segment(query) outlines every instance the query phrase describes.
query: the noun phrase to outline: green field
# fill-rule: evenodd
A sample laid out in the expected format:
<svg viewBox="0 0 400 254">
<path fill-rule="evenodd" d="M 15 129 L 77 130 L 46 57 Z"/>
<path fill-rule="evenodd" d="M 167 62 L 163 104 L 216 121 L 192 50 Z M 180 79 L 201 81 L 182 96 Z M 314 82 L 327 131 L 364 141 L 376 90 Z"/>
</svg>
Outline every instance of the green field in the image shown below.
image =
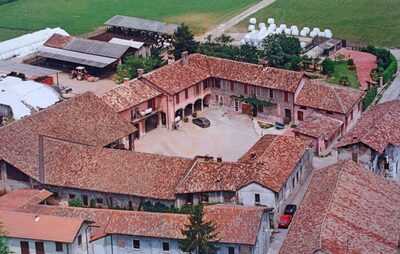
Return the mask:
<svg viewBox="0 0 400 254">
<path fill-rule="evenodd" d="M 337 61 L 339 62 L 335 62 L 335 66 L 334 71 L 331 78 L 328 79 L 328 81 L 335 84 L 339 84 L 342 77 L 347 77 L 350 83 L 350 87 L 352 87 L 358 89 L 359 87 L 359 83 L 356 72 L 355 70 L 350 70 L 348 65 L 346 61 Z"/>
<path fill-rule="evenodd" d="M 92 31 L 103 24 L 106 20 L 116 14 L 141 17 L 176 23 L 184 22 L 190 25 L 192 29 L 195 33 L 200 33 L 205 31 L 212 26 L 238 13 L 247 7 L 257 2 L 257 0 L 209 0 L 205 1 L 195 0 L 153 0 L 149 1 L 139 0 L 17 0 L 8 4 L 0 5 L 0 41 L 11 38 L 17 35 L 47 27 L 54 27 L 59 26 L 63 28 L 68 32 L 75 35 L 87 33 Z"/>
<path fill-rule="evenodd" d="M 260 20 L 265 20 L 269 17 L 274 17 L 277 23 L 293 24 L 300 27 L 307 26 L 311 27 L 332 28 L 335 37 L 346 39 L 355 42 L 367 43 L 379 46 L 400 47 L 400 0 L 277 0 L 276 2 L 260 11 L 255 16 Z M 241 30 L 245 30 L 249 22 L 246 20 L 237 27 Z"/>
</svg>

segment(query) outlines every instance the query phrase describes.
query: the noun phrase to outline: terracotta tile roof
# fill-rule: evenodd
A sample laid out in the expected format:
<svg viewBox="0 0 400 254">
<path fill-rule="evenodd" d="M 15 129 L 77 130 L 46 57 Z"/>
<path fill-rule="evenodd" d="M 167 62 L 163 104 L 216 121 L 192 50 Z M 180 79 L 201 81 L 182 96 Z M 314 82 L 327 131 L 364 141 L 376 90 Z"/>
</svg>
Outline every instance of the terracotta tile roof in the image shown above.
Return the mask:
<svg viewBox="0 0 400 254">
<path fill-rule="evenodd" d="M 113 211 L 118 211 L 116 210 L 104 209 L 88 208 L 66 207 L 59 206 L 39 205 L 27 205 L 17 209 L 14 211 L 35 214 L 48 215 L 61 217 L 68 218 L 73 218 L 80 219 L 86 221 L 94 222 L 94 227 L 91 228 L 91 233 L 90 237 L 93 239 L 104 237 L 106 235 L 104 231 L 112 215 Z"/>
<path fill-rule="evenodd" d="M 261 141 L 256 143 L 239 161 L 245 163 L 253 163 L 258 170 L 255 178 L 257 182 L 267 187 L 276 192 L 279 192 L 291 174 L 306 152 L 310 144 L 304 140 L 293 136 L 270 135 L 265 135 L 262 139 L 268 140 L 272 138 L 271 136 L 275 137 L 272 142 L 267 141 L 265 142 Z M 246 156 L 252 153 L 256 153 L 256 157 Z M 264 147 L 264 152 L 257 155 L 262 147 Z"/>
<path fill-rule="evenodd" d="M 303 106 L 335 112 L 345 114 L 349 113 L 352 109 L 355 104 L 356 104 L 362 99 L 363 93 L 358 90 L 341 86 L 324 83 L 323 81 L 319 80 L 307 80 L 295 100 L 295 104 Z"/>
<path fill-rule="evenodd" d="M 169 94 L 174 94 L 202 81 L 210 77 L 212 77 L 234 81 L 249 84 L 271 88 L 291 92 L 295 92 L 301 81 L 304 76 L 302 72 L 296 72 L 273 68 L 265 68 L 260 65 L 246 63 L 225 59 L 207 56 L 199 54 L 193 54 L 188 56 L 188 63 L 184 65 L 182 59 L 174 63 L 167 65 L 148 74 L 144 75 L 145 78 Z"/>
<path fill-rule="evenodd" d="M 357 76 L 362 90 L 367 90 L 368 88 L 368 84 L 370 83 L 374 83 L 370 75 L 371 71 L 377 68 L 377 57 L 374 55 L 369 53 L 346 49 L 347 48 L 343 48 L 341 49 L 335 53 L 335 56 L 341 55 L 345 56 L 347 59 L 353 59 L 353 61 L 356 67 Z"/>
<path fill-rule="evenodd" d="M 140 212 L 132 211 L 130 212 L 114 212 L 105 230 L 105 234 L 110 234 L 129 235 L 159 238 L 178 239 L 184 238 L 181 231 L 185 225 L 189 223 L 188 216 L 183 214 Z"/>
<path fill-rule="evenodd" d="M 176 239 L 183 239 L 181 231 L 189 221 L 188 215 L 167 213 L 155 213 L 139 211 L 124 211 L 108 209 L 78 208 L 53 206 L 39 205 L 31 205 L 19 210 L 25 212 L 59 216 L 72 217 L 95 222 L 94 233 L 92 240 L 100 238 L 108 234 L 118 234 L 161 238 Z M 205 220 L 214 222 L 217 226 L 218 240 L 224 243 L 232 243 L 254 245 L 257 238 L 265 208 L 259 207 L 247 207 L 235 205 L 211 205 L 204 208 Z"/>
<path fill-rule="evenodd" d="M 278 193 L 303 156 L 306 151 L 309 144 L 301 139 L 291 136 L 286 136 L 264 135 L 239 161 L 239 163 L 223 162 L 196 162 L 184 178 L 179 182 L 176 193 L 191 193 L 217 191 L 236 191 L 242 187 L 251 183 L 255 182 Z"/>
<path fill-rule="evenodd" d="M 260 230 L 263 214 L 265 213 L 265 208 L 259 207 L 247 207 L 236 205 L 213 205 L 204 207 L 205 216 L 205 220 L 216 222 L 215 223 L 217 227 L 219 241 L 223 243 L 231 243 L 251 245 L 255 245 L 258 233 Z"/>
<path fill-rule="evenodd" d="M 42 202 L 51 196 L 52 196 L 52 193 L 44 189 L 43 190 L 31 189 L 18 189 L 11 192 L 7 193 L 2 196 L 0 196 L 0 209 L 13 209 L 24 206 L 30 204 L 38 204 Z"/>
<path fill-rule="evenodd" d="M 50 185 L 61 186 L 105 192 L 125 194 L 158 199 L 175 200 L 175 189 L 178 182 L 190 167 L 192 163 L 192 160 L 176 157 L 171 157 L 160 155 L 113 149 L 75 144 L 49 139 L 45 139 L 44 163 L 45 183 Z"/>
<path fill-rule="evenodd" d="M 333 136 L 340 129 L 343 124 L 343 122 L 339 120 L 326 116 L 320 114 L 314 113 L 305 119 L 304 121 L 300 121 L 296 128 L 292 129 L 296 133 L 303 134 L 311 137 L 318 138 L 322 137 L 323 139 L 327 140 Z"/>
<path fill-rule="evenodd" d="M 119 112 L 124 111 L 158 96 L 162 94 L 161 93 L 144 82 L 140 80 L 136 79 L 131 81 L 126 85 L 120 85 L 104 94 L 102 97 L 103 100 L 116 111 Z"/>
<path fill-rule="evenodd" d="M 337 146 L 341 147 L 357 143 L 363 143 L 381 154 L 389 144 L 396 145 L 400 145 L 400 130 L 398 124 L 400 117 L 400 101 L 397 100 L 375 105 L 367 111 L 363 113 L 361 118 L 357 123 L 354 128 L 349 131 L 339 142 Z"/>
<path fill-rule="evenodd" d="M 241 186 L 247 183 L 251 177 L 253 172 L 255 169 L 247 164 L 226 162 L 202 162 L 198 161 L 188 173 L 179 183 L 176 190 L 177 193 L 195 193 L 202 192 L 225 191 L 236 191 Z"/>
<path fill-rule="evenodd" d="M 331 166 L 314 172 L 310 185 L 289 229 L 288 235 L 281 249 L 280 254 L 302 253 L 307 254 L 320 250 L 326 253 L 398 253 L 398 248 L 400 224 L 400 189 L 398 184 L 384 179 L 373 174 L 352 161 L 343 161 Z"/>
<path fill-rule="evenodd" d="M 67 243 L 72 243 L 80 229 L 84 221 L 76 218 L 69 218 L 36 214 L 23 213 L 11 211 L 0 210 L 0 220 L 5 237 L 16 238 L 29 239 L 60 242 Z"/>
<path fill-rule="evenodd" d="M 193 54 L 188 56 L 188 63 L 184 64 L 182 59 L 179 60 L 171 64 L 166 65 L 162 67 L 144 75 L 143 77 L 161 89 L 165 92 L 172 95 L 196 84 L 210 77 L 210 72 L 208 67 L 207 58 L 206 56 L 198 54 Z"/>
<path fill-rule="evenodd" d="M 61 49 L 65 47 L 68 43 L 72 41 L 73 37 L 69 36 L 65 36 L 60 34 L 54 34 L 43 44 L 48 47 L 59 48 Z"/>
<path fill-rule="evenodd" d="M 132 133 L 136 130 L 134 126 L 126 122 L 104 102 L 92 93 L 86 93 L 81 95 L 57 104 L 46 109 L 33 114 L 30 116 L 0 128 L 0 139 L 3 143 L 0 147 L 0 158 L 6 161 L 34 178 L 38 178 L 39 135 L 44 135 L 79 143 L 100 146 L 105 146 L 115 141 Z"/>
</svg>

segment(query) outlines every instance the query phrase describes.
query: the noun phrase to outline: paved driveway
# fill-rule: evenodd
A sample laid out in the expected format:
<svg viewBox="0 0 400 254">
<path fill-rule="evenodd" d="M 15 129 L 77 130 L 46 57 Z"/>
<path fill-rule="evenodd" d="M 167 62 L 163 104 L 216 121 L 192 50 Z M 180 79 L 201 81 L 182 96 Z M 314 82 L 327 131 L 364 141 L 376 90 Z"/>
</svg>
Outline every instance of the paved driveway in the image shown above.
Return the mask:
<svg viewBox="0 0 400 254">
<path fill-rule="evenodd" d="M 207 109 L 207 111 L 201 113 L 200 116 L 206 116 L 211 122 L 211 127 L 203 129 L 191 123 L 182 123 L 180 129 L 171 131 L 164 128 L 159 128 L 150 132 L 135 142 L 135 150 L 137 151 L 192 158 L 197 155 L 208 155 L 216 157 L 222 157 L 224 161 L 237 161 L 260 137 L 256 132 L 254 128 L 254 124 L 248 116 L 241 114 L 227 114 L 221 109 Z"/>
</svg>

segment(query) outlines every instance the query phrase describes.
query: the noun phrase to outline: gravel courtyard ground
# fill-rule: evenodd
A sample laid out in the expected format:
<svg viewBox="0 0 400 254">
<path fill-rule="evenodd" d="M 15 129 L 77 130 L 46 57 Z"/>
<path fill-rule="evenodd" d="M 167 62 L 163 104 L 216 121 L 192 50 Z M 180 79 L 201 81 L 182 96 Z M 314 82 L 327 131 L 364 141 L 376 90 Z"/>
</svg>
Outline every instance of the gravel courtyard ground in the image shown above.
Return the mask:
<svg viewBox="0 0 400 254">
<path fill-rule="evenodd" d="M 211 122 L 211 127 L 203 129 L 191 123 L 182 123 L 180 129 L 172 131 L 164 128 L 159 128 L 150 132 L 135 142 L 135 150 L 137 151 L 192 158 L 197 155 L 208 155 L 216 157 L 222 157 L 224 161 L 235 161 L 241 157 L 260 137 L 256 132 L 254 128 L 254 124 L 248 116 L 241 114 L 226 114 L 223 109 L 217 108 L 211 108 L 201 112 L 199 116 L 207 117 Z"/>
</svg>

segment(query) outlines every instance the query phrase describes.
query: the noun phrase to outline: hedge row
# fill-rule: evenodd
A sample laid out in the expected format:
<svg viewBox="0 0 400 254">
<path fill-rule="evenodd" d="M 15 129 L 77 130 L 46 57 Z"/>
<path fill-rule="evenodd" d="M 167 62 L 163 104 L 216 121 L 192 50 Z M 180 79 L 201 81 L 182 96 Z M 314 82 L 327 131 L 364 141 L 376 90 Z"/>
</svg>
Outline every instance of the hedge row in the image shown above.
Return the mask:
<svg viewBox="0 0 400 254">
<path fill-rule="evenodd" d="M 385 69 L 383 73 L 383 77 L 384 83 L 388 82 L 389 81 L 393 78 L 397 71 L 398 65 L 396 58 L 391 54 L 390 59 L 390 63 L 386 69 Z"/>
</svg>

